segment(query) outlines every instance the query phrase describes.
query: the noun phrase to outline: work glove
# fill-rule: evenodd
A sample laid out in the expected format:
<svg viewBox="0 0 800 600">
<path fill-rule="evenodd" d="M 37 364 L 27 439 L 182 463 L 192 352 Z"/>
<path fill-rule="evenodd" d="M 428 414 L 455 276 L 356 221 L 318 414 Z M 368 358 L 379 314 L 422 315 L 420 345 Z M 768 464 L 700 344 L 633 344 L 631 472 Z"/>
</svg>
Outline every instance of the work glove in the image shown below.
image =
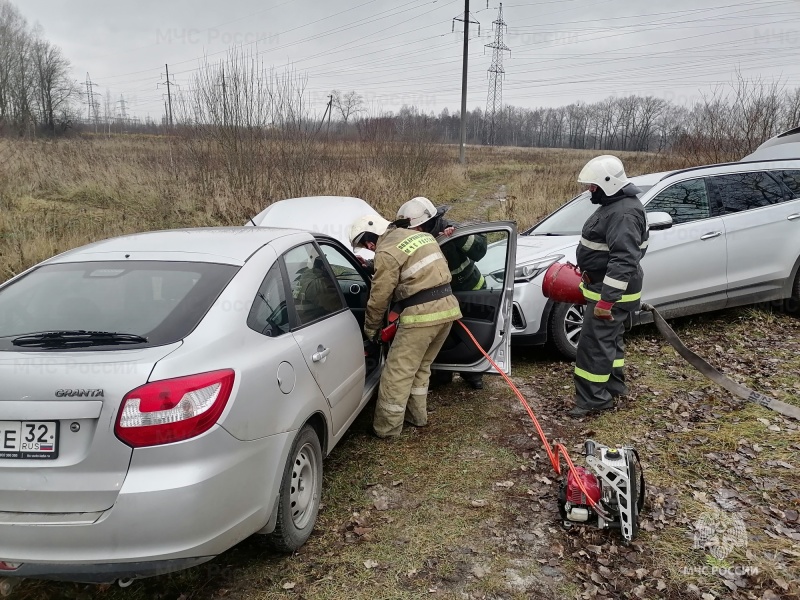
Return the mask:
<svg viewBox="0 0 800 600">
<path fill-rule="evenodd" d="M 378 334 L 379 334 L 378 330 L 374 330 L 365 328 L 364 330 L 364 334 L 367 340 L 372 342 L 376 342 L 378 338 Z"/>
<path fill-rule="evenodd" d="M 601 300 L 595 305 L 594 312 L 594 317 L 598 319 L 605 320 L 613 321 L 612 311 L 613 303 Z"/>
</svg>

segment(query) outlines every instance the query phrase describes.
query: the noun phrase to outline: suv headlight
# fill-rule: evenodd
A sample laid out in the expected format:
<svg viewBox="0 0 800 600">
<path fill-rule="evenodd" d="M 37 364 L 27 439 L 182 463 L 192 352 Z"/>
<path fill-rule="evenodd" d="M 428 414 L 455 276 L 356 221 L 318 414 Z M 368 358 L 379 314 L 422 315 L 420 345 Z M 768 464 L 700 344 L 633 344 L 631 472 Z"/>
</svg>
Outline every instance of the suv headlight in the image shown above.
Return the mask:
<svg viewBox="0 0 800 600">
<path fill-rule="evenodd" d="M 515 268 L 514 277 L 515 283 L 522 283 L 530 281 L 545 271 L 552 265 L 564 257 L 564 255 L 549 256 L 519 265 Z"/>
</svg>

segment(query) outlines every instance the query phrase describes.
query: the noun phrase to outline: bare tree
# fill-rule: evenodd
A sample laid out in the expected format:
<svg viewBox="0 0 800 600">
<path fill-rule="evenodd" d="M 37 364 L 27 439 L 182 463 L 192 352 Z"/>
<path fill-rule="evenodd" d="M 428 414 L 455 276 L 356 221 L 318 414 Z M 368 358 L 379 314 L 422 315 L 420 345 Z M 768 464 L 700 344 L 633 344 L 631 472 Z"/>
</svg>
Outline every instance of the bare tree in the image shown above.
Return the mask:
<svg viewBox="0 0 800 600">
<path fill-rule="evenodd" d="M 345 125 L 347 125 L 350 118 L 356 116 L 364 111 L 364 104 L 363 97 L 353 90 L 344 94 L 337 90 L 331 91 L 333 106 L 340 114 Z"/>
</svg>

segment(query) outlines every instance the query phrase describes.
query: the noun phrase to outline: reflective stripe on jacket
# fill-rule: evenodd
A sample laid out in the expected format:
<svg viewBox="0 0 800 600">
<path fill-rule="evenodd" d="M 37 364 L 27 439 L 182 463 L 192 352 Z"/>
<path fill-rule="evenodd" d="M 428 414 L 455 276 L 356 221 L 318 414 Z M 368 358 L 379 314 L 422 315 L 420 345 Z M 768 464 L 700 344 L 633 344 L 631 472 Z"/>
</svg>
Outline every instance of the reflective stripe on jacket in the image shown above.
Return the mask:
<svg viewBox="0 0 800 600">
<path fill-rule="evenodd" d="M 577 252 L 577 263 L 581 270 L 589 274 L 591 281 L 581 288 L 587 300 L 619 303 L 621 308 L 635 310 L 639 306 L 644 275 L 639 262 L 645 254 L 649 241 L 649 233 L 645 211 L 635 194 L 640 191 L 634 185 L 628 185 L 615 196 L 607 199 L 584 224 Z"/>
<path fill-rule="evenodd" d="M 365 318 L 365 330 L 376 330 L 383 326 L 383 318 L 391 303 L 403 300 L 419 292 L 451 282 L 452 278 L 446 261 L 437 242 L 430 234 L 401 228 L 391 228 L 378 239 L 374 261 L 375 270 Z M 420 327 L 454 321 L 462 317 L 457 299 L 451 295 L 444 298 L 405 308 L 400 315 L 401 326 Z"/>
</svg>

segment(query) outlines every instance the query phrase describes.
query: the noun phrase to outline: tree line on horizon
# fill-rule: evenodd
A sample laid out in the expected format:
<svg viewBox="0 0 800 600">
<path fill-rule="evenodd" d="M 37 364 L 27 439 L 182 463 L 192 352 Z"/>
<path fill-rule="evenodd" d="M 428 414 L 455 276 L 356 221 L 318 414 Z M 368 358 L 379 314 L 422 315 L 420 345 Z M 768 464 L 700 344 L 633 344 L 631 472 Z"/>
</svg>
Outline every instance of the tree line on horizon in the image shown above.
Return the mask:
<svg viewBox="0 0 800 600">
<path fill-rule="evenodd" d="M 677 152 L 689 159 L 705 162 L 737 160 L 774 135 L 800 125 L 800 88 L 788 88 L 779 81 L 748 80 L 738 71 L 729 85 L 712 88 L 687 105 L 650 95 L 613 96 L 594 103 L 580 101 L 557 107 L 528 108 L 505 105 L 494 117 L 494 144 L 504 146 L 568 148 L 616 151 Z M 322 119 L 310 110 L 310 103 L 304 99 L 306 78 L 295 72 L 280 74 L 262 64 L 259 58 L 232 48 L 227 57 L 215 64 L 204 62 L 188 91 L 177 94 L 173 132 L 211 133 L 216 130 L 246 129 L 249 135 L 274 135 L 275 130 L 303 133 L 303 138 L 373 141 L 421 138 L 432 143 L 458 144 L 460 137 L 460 112 L 446 109 L 437 114 L 406 105 L 396 112 L 370 113 L 358 92 L 332 90 L 331 103 Z M 70 77 L 71 65 L 60 49 L 46 40 L 40 26 L 32 27 L 8 0 L 0 0 L 0 136 L 29 137 L 98 131 L 99 122 L 108 133 L 112 122 L 121 123 L 110 108 L 110 92 L 106 93 L 104 114 L 100 114 L 98 99 L 91 108 L 79 84 Z M 478 107 L 466 114 L 467 143 L 487 144 L 490 118 Z M 163 133 L 169 128 L 167 119 L 148 120 L 128 119 L 115 132 Z"/>
</svg>

